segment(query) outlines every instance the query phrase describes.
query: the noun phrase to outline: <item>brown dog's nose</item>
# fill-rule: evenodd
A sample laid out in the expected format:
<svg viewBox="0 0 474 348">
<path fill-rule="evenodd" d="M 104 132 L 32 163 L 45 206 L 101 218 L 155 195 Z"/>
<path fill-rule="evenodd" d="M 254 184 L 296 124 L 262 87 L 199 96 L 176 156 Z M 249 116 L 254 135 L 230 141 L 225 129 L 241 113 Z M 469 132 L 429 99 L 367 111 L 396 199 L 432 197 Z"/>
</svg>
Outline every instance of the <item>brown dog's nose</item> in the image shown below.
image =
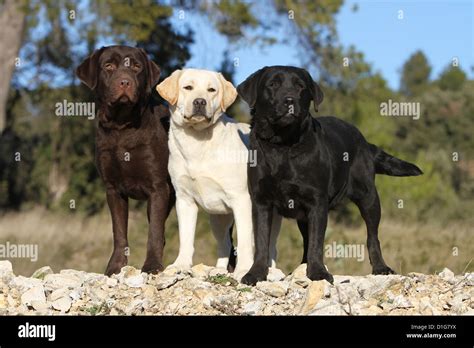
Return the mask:
<svg viewBox="0 0 474 348">
<path fill-rule="evenodd" d="M 206 100 L 202 98 L 197 98 L 193 101 L 193 105 L 196 107 L 200 107 L 208 105 L 207 104 Z"/>
<path fill-rule="evenodd" d="M 129 87 L 130 85 L 130 81 L 127 79 L 123 79 L 120 81 L 120 85 L 122 89 L 123 88 L 125 89 Z"/>
</svg>

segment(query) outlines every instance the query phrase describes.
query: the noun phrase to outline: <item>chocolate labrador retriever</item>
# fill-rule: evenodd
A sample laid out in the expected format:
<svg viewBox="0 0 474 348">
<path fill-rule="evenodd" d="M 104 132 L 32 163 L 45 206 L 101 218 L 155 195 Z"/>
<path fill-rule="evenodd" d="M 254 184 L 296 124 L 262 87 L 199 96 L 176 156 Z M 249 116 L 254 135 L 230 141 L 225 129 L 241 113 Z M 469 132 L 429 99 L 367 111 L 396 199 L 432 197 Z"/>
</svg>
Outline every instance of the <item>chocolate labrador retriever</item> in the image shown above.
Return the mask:
<svg viewBox="0 0 474 348">
<path fill-rule="evenodd" d="M 76 71 L 77 77 L 93 91 L 96 98 L 99 119 L 96 137 L 96 165 L 106 188 L 107 201 L 112 218 L 114 249 L 104 274 L 109 275 L 120 272 L 121 268 L 127 264 L 129 251 L 127 234 L 128 218 L 128 199 L 146 200 L 149 228 L 146 259 L 142 268 L 143 272 L 156 273 L 163 270 L 163 250 L 165 242 L 164 233 L 165 221 L 174 204 L 174 192 L 167 169 L 169 152 L 167 144 L 168 140 L 167 133 L 162 123 L 169 115 L 168 107 L 158 104 L 151 97 L 152 88 L 159 81 L 160 71 L 157 65 L 148 58 L 146 52 L 142 49 L 124 46 L 110 46 L 99 49 L 83 61 Z"/>
<path fill-rule="evenodd" d="M 274 66 L 261 69 L 246 79 L 238 88 L 238 94 L 250 105 L 252 112 L 252 127 L 250 135 L 250 150 L 256 152 L 257 166 L 248 166 L 249 190 L 252 196 L 256 251 L 254 264 L 241 282 L 252 285 L 266 278 L 268 270 L 269 239 L 274 208 L 282 216 L 296 219 L 304 241 L 303 263 L 308 263 L 307 276 L 312 280 L 325 279 L 333 283 L 333 277 L 326 269 L 323 262 L 323 248 L 328 212 L 346 196 L 358 206 L 367 227 L 369 256 L 374 275 L 394 273 L 384 262 L 378 237 L 378 227 L 381 215 L 380 203 L 375 183 L 375 174 L 397 176 L 414 176 L 423 174 L 418 167 L 388 154 L 375 145 L 368 143 L 356 127 L 334 117 L 313 118 L 308 110 L 312 100 L 316 111 L 323 98 L 321 89 L 306 70 L 294 67 Z"/>
</svg>

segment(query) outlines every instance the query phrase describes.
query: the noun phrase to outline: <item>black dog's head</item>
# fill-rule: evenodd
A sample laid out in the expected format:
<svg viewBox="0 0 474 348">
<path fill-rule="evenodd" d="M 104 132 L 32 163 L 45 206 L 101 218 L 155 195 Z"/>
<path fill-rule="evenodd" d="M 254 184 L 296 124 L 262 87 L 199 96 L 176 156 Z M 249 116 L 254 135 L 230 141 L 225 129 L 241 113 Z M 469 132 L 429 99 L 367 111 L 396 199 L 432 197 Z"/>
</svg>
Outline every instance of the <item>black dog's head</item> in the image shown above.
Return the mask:
<svg viewBox="0 0 474 348">
<path fill-rule="evenodd" d="M 323 101 L 323 94 L 319 86 L 305 69 L 287 66 L 272 66 L 262 68 L 250 76 L 242 83 L 237 88 L 238 93 L 249 105 L 253 112 L 254 118 L 259 118 L 259 120 L 252 120 L 256 123 L 265 124 L 265 129 L 258 130 L 262 136 L 268 135 L 269 127 L 273 129 L 280 129 L 288 127 L 295 127 L 301 124 L 306 119 L 311 116 L 309 112 L 311 101 L 313 101 L 315 110 L 318 111 L 318 105 Z"/>
<path fill-rule="evenodd" d="M 132 106 L 149 97 L 154 86 L 158 81 L 160 76 L 160 71 L 157 65 L 149 59 L 144 49 L 125 46 L 108 46 L 97 50 L 82 62 L 80 66 L 76 69 L 76 74 L 82 82 L 94 91 L 100 102 L 104 103 L 109 106 L 122 105 L 127 105 Z"/>
</svg>

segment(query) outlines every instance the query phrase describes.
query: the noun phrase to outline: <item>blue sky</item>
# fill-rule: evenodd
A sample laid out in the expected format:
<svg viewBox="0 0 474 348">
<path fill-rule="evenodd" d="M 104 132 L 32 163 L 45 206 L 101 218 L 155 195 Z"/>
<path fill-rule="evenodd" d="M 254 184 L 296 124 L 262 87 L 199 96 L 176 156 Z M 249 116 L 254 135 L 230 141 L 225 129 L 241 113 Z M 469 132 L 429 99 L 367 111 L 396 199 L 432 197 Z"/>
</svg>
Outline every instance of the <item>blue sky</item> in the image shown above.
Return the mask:
<svg viewBox="0 0 474 348">
<path fill-rule="evenodd" d="M 399 88 L 400 72 L 401 66 L 412 53 L 420 49 L 426 54 L 433 69 L 431 77 L 436 77 L 451 61 L 454 57 L 458 57 L 461 67 L 473 78 L 474 74 L 471 68 L 474 64 L 474 0 L 402 0 L 390 1 L 372 0 L 346 1 L 337 17 L 337 26 L 340 42 L 345 46 L 353 45 L 364 54 L 367 61 L 371 63 L 375 71 L 380 71 L 392 88 Z M 276 45 L 262 49 L 254 46 L 231 49 L 231 57 L 238 57 L 240 61 L 236 71 L 235 82 L 239 83 L 254 71 L 263 66 L 279 64 L 290 65 L 298 65 L 300 61 L 298 56 L 299 52 L 293 44 L 288 45 Z M 213 69 L 219 68 L 223 52 L 227 45 L 226 39 L 214 31 L 206 19 L 199 17 L 186 18 L 187 25 L 191 22 L 191 27 L 196 30 L 195 38 L 196 42 L 192 48 L 192 58 L 186 66 Z M 359 10 L 354 13 L 351 9 L 355 3 Z M 403 19 L 398 19 L 399 10 L 403 10 Z M 174 21 L 179 28 L 180 22 Z M 278 30 L 285 31 L 284 27 Z"/>
</svg>

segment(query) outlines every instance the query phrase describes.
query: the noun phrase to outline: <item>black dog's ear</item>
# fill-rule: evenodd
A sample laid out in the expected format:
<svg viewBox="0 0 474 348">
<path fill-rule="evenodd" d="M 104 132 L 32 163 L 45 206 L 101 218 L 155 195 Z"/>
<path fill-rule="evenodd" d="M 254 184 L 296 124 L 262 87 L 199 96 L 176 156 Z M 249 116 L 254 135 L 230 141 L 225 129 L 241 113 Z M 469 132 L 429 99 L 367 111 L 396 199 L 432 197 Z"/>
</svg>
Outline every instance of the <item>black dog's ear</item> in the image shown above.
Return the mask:
<svg viewBox="0 0 474 348">
<path fill-rule="evenodd" d="M 151 90 L 159 81 L 160 76 L 161 72 L 157 64 L 148 58 L 148 54 L 146 52 L 143 48 L 139 48 L 139 49 L 143 55 L 147 63 L 148 75 L 148 79 L 147 83 L 149 84 L 147 90 Z"/>
<path fill-rule="evenodd" d="M 105 47 L 103 47 L 98 50 L 96 50 L 79 65 L 76 70 L 76 76 L 86 85 L 93 91 L 97 85 L 98 73 L 98 62 L 99 58 L 103 51 L 104 51 Z"/>
<path fill-rule="evenodd" d="M 324 98 L 324 95 L 320 87 L 317 83 L 313 81 L 313 98 L 314 108 L 317 113 L 318 111 L 318 107 L 322 102 Z"/>
<path fill-rule="evenodd" d="M 308 80 L 307 82 L 311 92 L 315 111 L 318 112 L 318 107 L 322 102 L 324 98 L 324 95 L 320 87 L 312 78 L 310 74 L 306 70 L 306 76 Z"/>
<path fill-rule="evenodd" d="M 248 104 L 250 108 L 253 108 L 256 102 L 258 90 L 257 90 L 261 75 L 268 67 L 264 67 L 255 72 L 248 77 L 245 81 L 238 85 L 237 90 L 239 96 Z"/>
</svg>

